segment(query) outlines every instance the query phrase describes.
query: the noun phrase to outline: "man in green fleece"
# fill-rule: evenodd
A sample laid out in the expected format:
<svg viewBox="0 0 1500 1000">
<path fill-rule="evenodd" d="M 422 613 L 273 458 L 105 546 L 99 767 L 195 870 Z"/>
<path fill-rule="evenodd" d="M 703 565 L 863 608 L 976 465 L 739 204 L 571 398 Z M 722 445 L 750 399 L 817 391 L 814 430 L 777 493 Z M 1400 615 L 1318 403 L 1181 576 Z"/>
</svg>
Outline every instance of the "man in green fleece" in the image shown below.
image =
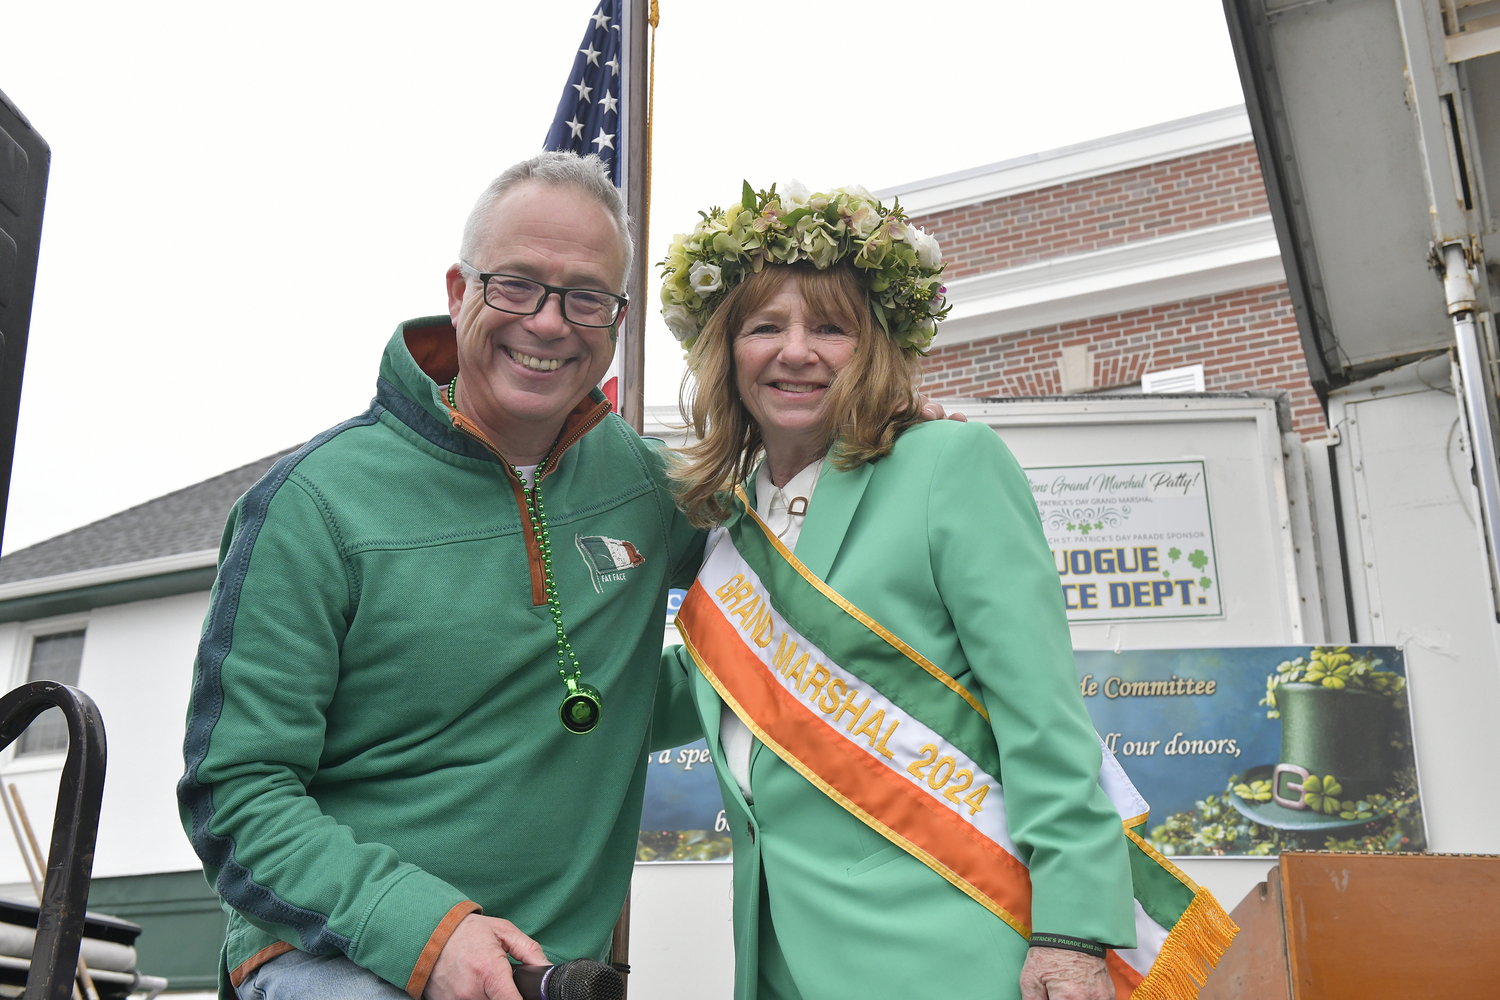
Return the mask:
<svg viewBox="0 0 1500 1000">
<path fill-rule="evenodd" d="M 504 173 L 481 197 L 465 227 L 460 262 L 448 270 L 449 315 L 402 323 L 385 348 L 372 407 L 286 456 L 234 506 L 222 540 L 220 566 L 195 666 L 179 798 L 184 825 L 231 917 L 220 972 L 220 997 L 514 999 L 509 958 L 532 964 L 607 955 L 610 932 L 627 893 L 638 830 L 668 588 L 688 585 L 701 560 L 703 539 L 674 508 L 660 455 L 614 415 L 596 387 L 612 356 L 632 247 L 622 200 L 596 160 L 547 152 Z M 686 741 L 678 734 L 657 732 L 663 746 Z"/>
</svg>

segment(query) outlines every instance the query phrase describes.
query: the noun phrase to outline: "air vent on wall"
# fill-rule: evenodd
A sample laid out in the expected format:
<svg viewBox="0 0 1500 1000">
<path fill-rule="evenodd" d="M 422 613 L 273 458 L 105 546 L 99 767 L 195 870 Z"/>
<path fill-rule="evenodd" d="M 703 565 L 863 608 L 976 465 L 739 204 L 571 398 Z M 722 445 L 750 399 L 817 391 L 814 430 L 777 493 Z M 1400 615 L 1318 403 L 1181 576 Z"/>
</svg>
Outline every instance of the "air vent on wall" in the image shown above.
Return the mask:
<svg viewBox="0 0 1500 1000">
<path fill-rule="evenodd" d="M 1187 366 L 1143 374 L 1141 381 L 1141 390 L 1143 394 L 1205 392 L 1205 381 L 1204 368 L 1202 364 Z"/>
</svg>

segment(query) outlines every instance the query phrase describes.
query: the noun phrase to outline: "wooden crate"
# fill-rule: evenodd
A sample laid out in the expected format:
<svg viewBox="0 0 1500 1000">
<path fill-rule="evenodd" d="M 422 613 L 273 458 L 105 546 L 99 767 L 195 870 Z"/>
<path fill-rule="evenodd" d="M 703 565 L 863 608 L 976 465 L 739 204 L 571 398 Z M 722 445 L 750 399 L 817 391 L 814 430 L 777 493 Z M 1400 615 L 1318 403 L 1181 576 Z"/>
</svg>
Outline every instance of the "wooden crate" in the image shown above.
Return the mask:
<svg viewBox="0 0 1500 1000">
<path fill-rule="evenodd" d="M 1242 930 L 1201 993 L 1200 1000 L 1368 1000 L 1441 997 L 1445 1000 L 1500 997 L 1500 856 L 1446 855 L 1380 855 L 1328 852 L 1291 852 L 1282 854 L 1279 867 L 1235 908 L 1231 916 Z"/>
</svg>

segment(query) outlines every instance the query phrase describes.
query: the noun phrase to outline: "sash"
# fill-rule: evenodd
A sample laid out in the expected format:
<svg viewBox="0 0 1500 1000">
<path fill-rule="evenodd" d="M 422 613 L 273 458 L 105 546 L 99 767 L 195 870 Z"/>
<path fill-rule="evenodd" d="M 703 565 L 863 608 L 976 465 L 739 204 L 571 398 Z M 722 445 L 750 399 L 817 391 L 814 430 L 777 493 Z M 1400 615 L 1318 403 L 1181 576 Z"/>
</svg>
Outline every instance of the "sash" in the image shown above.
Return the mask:
<svg viewBox="0 0 1500 1000">
<path fill-rule="evenodd" d="M 736 508 L 724 526 L 711 533 L 706 560 L 675 621 L 698 668 L 727 704 L 767 747 L 845 809 L 919 860 L 1029 939 L 1031 889 L 1028 872 L 1007 830 L 998 750 L 985 707 L 961 684 L 835 592 L 797 560 L 754 513 L 742 488 L 736 490 Z M 1140 837 L 1150 809 L 1102 741 L 1099 782 L 1121 815 L 1134 882 L 1138 947 L 1105 955 L 1119 997 L 1137 1000 L 1193 998 L 1238 930 L 1216 900 Z"/>
</svg>

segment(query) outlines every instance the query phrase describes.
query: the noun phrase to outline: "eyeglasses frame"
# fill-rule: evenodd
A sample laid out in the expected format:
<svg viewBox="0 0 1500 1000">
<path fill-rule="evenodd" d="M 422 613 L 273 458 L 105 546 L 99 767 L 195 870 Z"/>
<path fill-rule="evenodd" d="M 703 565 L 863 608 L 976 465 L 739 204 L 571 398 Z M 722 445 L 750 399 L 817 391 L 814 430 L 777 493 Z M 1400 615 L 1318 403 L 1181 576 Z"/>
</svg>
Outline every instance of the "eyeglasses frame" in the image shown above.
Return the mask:
<svg viewBox="0 0 1500 1000">
<path fill-rule="evenodd" d="M 559 300 L 559 310 L 565 322 L 590 329 L 609 329 L 614 340 L 620 323 L 629 308 L 629 299 L 627 295 L 614 293 L 599 289 L 580 286 L 555 286 L 527 276 L 506 272 L 481 272 L 466 262 L 458 261 L 460 270 L 478 279 L 481 287 L 481 299 L 484 305 L 508 315 L 530 316 L 539 314 L 545 306 L 549 297 L 556 294 Z M 519 312 L 502 308 L 489 302 L 486 292 L 488 279 L 492 277 L 505 277 L 530 282 L 541 287 L 544 291 L 535 309 L 530 312 Z M 576 290 L 605 295 L 618 300 L 620 307 L 615 317 L 609 324 L 597 325 L 575 321 L 568 317 L 566 310 L 566 293 Z"/>
</svg>

